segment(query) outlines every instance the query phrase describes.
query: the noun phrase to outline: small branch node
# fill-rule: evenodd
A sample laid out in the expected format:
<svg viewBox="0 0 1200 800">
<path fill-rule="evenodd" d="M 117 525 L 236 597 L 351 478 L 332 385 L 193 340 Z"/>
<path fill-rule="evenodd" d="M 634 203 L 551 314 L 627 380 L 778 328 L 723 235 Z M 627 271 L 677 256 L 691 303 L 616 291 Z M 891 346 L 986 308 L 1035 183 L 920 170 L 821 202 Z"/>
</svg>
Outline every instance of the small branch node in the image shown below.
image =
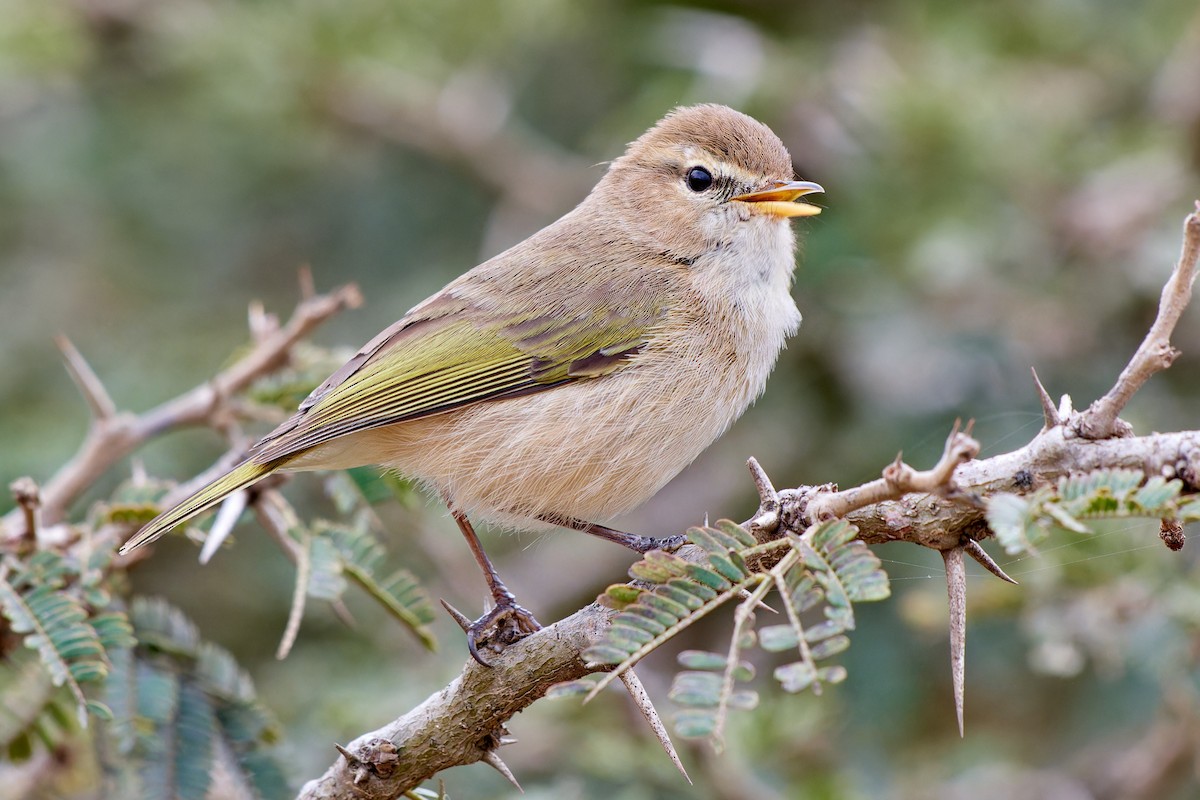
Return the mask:
<svg viewBox="0 0 1200 800">
<path fill-rule="evenodd" d="M 334 747 L 346 760 L 348 769 L 353 775 L 353 783 L 360 786 L 368 782 L 371 777 L 387 778 L 392 775 L 399 763 L 399 748 L 389 740 L 381 738 L 373 738 L 357 747 L 355 753 L 335 742 Z"/>
<path fill-rule="evenodd" d="M 808 505 L 819 491 L 836 491 L 836 486 L 830 483 L 819 487 L 804 486 L 793 489 L 781 490 L 778 495 L 780 502 L 780 524 L 790 530 L 801 530 L 807 527 L 809 523 L 807 515 Z"/>
<path fill-rule="evenodd" d="M 905 472 L 911 473 L 911 470 L 897 456 L 897 460 L 891 463 L 881 471 L 882 478 L 888 485 L 889 489 L 895 492 L 902 492 L 904 487 L 910 480 L 911 476 Z"/>
<path fill-rule="evenodd" d="M 351 283 L 339 288 L 332 296 L 342 308 L 349 309 L 355 309 L 361 307 L 365 301 L 360 289 L 357 284 Z M 322 298 L 318 297 L 314 299 L 318 301 Z"/>
<path fill-rule="evenodd" d="M 768 535 L 779 527 L 781 506 L 779 496 L 769 478 L 757 460 L 751 456 L 747 463 L 759 495 L 760 502 L 758 511 L 749 523 L 750 529 L 760 541 L 765 541 Z"/>
<path fill-rule="evenodd" d="M 943 457 L 943 463 L 937 466 L 942 467 L 947 463 L 951 464 L 951 470 L 959 464 L 968 462 L 978 456 L 982 445 L 972 437 L 974 419 L 967 423 L 966 429 L 960 432 L 956 431 L 948 438 Z"/>
<path fill-rule="evenodd" d="M 956 422 L 946 442 L 942 457 L 932 469 L 920 473 L 903 462 L 901 452 L 893 462 L 883 469 L 881 479 L 843 491 L 819 492 L 808 502 L 806 514 L 810 522 L 818 522 L 841 517 L 863 507 L 888 500 L 896 500 L 908 493 L 930 493 L 954 501 L 978 505 L 978 497 L 959 491 L 954 481 L 954 473 L 958 466 L 974 459 L 982 446 L 968 434 L 973 423 L 968 423 L 966 430 L 961 430 L 961 420 Z"/>
<path fill-rule="evenodd" d="M 369 768 L 361 764 L 355 756 L 347 749 L 338 743 L 334 743 L 334 747 L 342 756 L 346 762 L 348 771 L 352 772 L 352 781 L 354 785 L 361 785 L 369 780 L 370 774 Z"/>
<path fill-rule="evenodd" d="M 23 531 L 18 535 L 31 540 L 36 540 L 39 527 L 38 510 L 41 505 L 40 489 L 35 481 L 30 476 L 23 476 L 9 483 L 9 489 L 14 499 L 21 510 L 24 524 Z"/>
<path fill-rule="evenodd" d="M 251 338 L 256 344 L 260 344 L 279 331 L 279 320 L 277 316 L 266 311 L 264 304 L 259 300 L 252 300 L 248 306 L 248 326 Z"/>
</svg>

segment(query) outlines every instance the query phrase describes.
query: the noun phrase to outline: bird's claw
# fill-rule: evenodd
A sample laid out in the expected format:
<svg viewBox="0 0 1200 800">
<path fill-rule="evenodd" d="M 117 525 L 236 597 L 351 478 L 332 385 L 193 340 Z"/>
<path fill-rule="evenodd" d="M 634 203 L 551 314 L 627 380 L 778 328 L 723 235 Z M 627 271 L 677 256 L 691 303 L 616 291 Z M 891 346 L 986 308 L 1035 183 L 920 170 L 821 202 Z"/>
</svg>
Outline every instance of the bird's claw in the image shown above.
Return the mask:
<svg viewBox="0 0 1200 800">
<path fill-rule="evenodd" d="M 684 545 L 689 541 L 686 535 L 680 534 L 676 534 L 659 540 L 659 548 L 667 552 L 674 552 Z"/>
<path fill-rule="evenodd" d="M 497 653 L 502 652 L 504 648 L 541 629 L 541 625 L 531 613 L 510 599 L 501 601 L 494 607 L 465 627 L 468 648 L 473 660 L 486 667 L 492 666 L 479 654 L 480 647 L 485 648 Z"/>
</svg>

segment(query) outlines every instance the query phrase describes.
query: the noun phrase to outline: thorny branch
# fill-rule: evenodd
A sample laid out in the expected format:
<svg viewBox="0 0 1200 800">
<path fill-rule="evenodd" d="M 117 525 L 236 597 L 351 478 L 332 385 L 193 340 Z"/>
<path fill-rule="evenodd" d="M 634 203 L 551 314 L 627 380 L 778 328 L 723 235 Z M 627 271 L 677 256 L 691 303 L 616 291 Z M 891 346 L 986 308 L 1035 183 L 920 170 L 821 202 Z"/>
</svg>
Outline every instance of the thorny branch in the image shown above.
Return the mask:
<svg viewBox="0 0 1200 800">
<path fill-rule="evenodd" d="M 457 680 L 422 704 L 382 728 L 359 736 L 347 747 L 351 752 L 384 735 L 407 755 L 386 782 L 352 785 L 347 761 L 340 757 L 319 780 L 309 783 L 299 795 L 300 800 L 348 800 L 360 798 L 394 798 L 448 766 L 468 764 L 483 758 L 476 747 L 484 734 L 536 700 L 555 682 L 574 679 L 602 668 L 580 664 L 578 650 L 562 646 L 563 642 L 591 644 L 588 637 L 604 629 L 614 612 L 594 604 L 512 645 L 486 677 L 486 686 L 475 688 L 480 668 L 471 661 Z M 1200 492 L 1200 430 L 1096 441 L 1064 436 L 1062 427 L 1040 434 L 1021 450 L 961 465 L 953 474 L 959 491 L 983 496 L 999 490 L 1029 492 L 1025 471 L 1033 474 L 1037 487 L 1072 473 L 1107 467 L 1132 467 L 1183 478 L 1188 492 Z M 928 494 L 908 494 L 901 498 L 865 506 L 846 517 L 860 527 L 860 537 L 869 543 L 908 541 L 944 552 L 964 547 L 962 542 L 989 537 L 981 509 Z M 781 527 L 804 524 L 807 487 L 779 492 Z M 507 716 L 497 717 L 494 695 L 523 698 L 519 707 L 508 706 Z M 448 748 L 463 760 L 444 759 Z"/>
<path fill-rule="evenodd" d="M 323 776 L 306 784 L 298 796 L 310 800 L 397 798 L 440 770 L 481 761 L 504 742 L 506 721 L 544 695 L 553 684 L 583 677 L 596 669 L 584 663 L 579 654 L 600 636 L 614 612 L 594 604 L 517 642 L 492 659 L 491 668 L 468 661 L 459 677 L 413 710 L 381 728 L 358 737 L 343 749 L 353 757 L 340 756 Z M 391 743 L 404 757 L 386 774 L 372 765 L 373 742 L 381 739 Z"/>
<path fill-rule="evenodd" d="M 853 511 L 888 500 L 897 500 L 910 493 L 931 493 L 952 500 L 957 499 L 958 491 L 954 481 L 954 472 L 957 467 L 972 460 L 980 452 L 980 444 L 970 436 L 971 425 L 961 432 L 957 422 L 938 463 L 929 471 L 916 471 L 902 461 L 900 456 L 884 470 L 881 479 L 844 491 L 821 492 L 808 503 L 806 514 L 812 522 L 841 518 Z"/>
<path fill-rule="evenodd" d="M 140 415 L 116 412 L 102 385 L 74 347 L 62 337 L 59 342 L 71 374 L 83 392 L 93 413 L 92 425 L 78 451 L 41 489 L 41 525 L 52 525 L 62 520 L 70 504 L 112 466 L 153 437 L 183 427 L 208 424 L 216 428 L 226 400 L 244 389 L 255 380 L 285 364 L 292 347 L 327 319 L 342 310 L 361 306 L 362 298 L 356 286 L 350 284 L 321 295 L 302 300 L 287 323 L 262 336 L 247 354 L 209 381 Z M 0 529 L 0 544 L 27 536 L 30 532 L 20 514 L 13 512 L 6 516 Z"/>
</svg>

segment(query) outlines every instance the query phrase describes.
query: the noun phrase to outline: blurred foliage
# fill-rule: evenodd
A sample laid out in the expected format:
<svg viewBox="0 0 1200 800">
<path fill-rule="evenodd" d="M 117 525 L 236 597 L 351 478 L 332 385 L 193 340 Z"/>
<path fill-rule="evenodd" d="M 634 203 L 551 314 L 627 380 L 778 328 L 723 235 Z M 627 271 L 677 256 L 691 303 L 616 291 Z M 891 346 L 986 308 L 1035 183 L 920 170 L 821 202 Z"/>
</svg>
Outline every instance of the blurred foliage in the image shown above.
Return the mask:
<svg viewBox="0 0 1200 800">
<path fill-rule="evenodd" d="M 198 631 L 180 612 L 160 600 L 135 599 L 130 613 L 106 590 L 111 583 L 111 546 L 95 550 L 84 563 L 43 549 L 23 559 L 7 554 L 0 569 L 0 606 L 6 619 L 0 630 L 7 643 L 0 666 L 0 746 L 4 747 L 7 786 L 28 781 L 35 797 L 46 791 L 77 795 L 62 784 L 72 777 L 89 787 L 87 797 L 205 798 L 219 773 L 229 788 L 262 800 L 292 796 L 283 770 L 265 747 L 279 737 L 273 718 L 257 700 L 251 681 L 226 650 L 202 641 Z M 38 653 L 32 658 L 18 644 Z"/>
<path fill-rule="evenodd" d="M 1134 518 L 1171 521 L 1182 524 L 1200 521 L 1200 500 L 1182 495 L 1183 483 L 1180 479 L 1167 480 L 1161 476 L 1147 477 L 1141 470 L 1111 469 L 1062 477 L 1055 486 L 1042 487 L 1025 497 L 1001 492 L 988 497 L 987 519 L 989 527 L 1009 555 L 1036 553 L 1035 543 L 1044 539 L 1052 532 L 1086 534 L 1093 532 L 1085 522 Z"/>
<path fill-rule="evenodd" d="M 295 301 L 296 267 L 310 262 L 320 285 L 355 279 L 370 302 L 321 331 L 321 341 L 354 348 L 454 275 L 539 228 L 579 200 L 625 143 L 677 103 L 725 101 L 767 122 L 789 146 L 800 175 L 826 185 L 827 212 L 806 223 L 796 294 L 806 319 L 757 407 L 690 470 L 621 527 L 673 534 L 711 514 L 748 515 L 755 501 L 741 464 L 755 454 L 780 485 L 869 479 L 902 448 L 910 464 L 933 463 L 953 417 L 973 417 L 987 456 L 1019 446 L 1042 424 L 1027 368 L 1083 406 L 1109 386 L 1142 335 L 1178 246 L 1178 224 L 1197 192 L 1200 144 L 1200 20 L 1194 0 L 1105 1 L 668 3 L 543 0 L 504 4 L 370 0 L 0 0 L 0 484 L 27 473 L 42 481 L 72 453 L 88 420 L 50 341 L 60 331 L 78 343 L 122 407 L 141 410 L 204 380 L 244 339 L 243 306 L 254 297 L 280 313 Z M 1153 525 L 1116 523 L 1093 536 L 1057 536 L 1039 545 L 1040 558 L 1003 564 L 1020 589 L 983 576 L 970 589 L 967 739 L 959 742 L 951 708 L 940 559 L 891 545 L 876 549 L 893 578 L 894 600 L 862 609 L 845 683 L 817 698 L 782 694 L 731 721 L 723 757 L 683 753 L 698 787 L 683 787 L 667 760 L 629 729 L 621 702 L 538 704 L 512 725 L 522 743 L 504 754 L 532 798 L 800 797 L 1194 797 L 1200 607 L 1192 548 L 1168 554 Z M 272 660 L 292 593 L 293 568 L 254 526 L 245 525 L 236 546 L 201 570 L 188 543 L 171 539 L 131 577 L 138 592 L 165 594 L 250 670 L 287 732 L 282 757 L 316 775 L 341 741 L 418 702 L 458 669 L 452 625 L 435 622 L 450 655 L 428 656 L 373 603 L 355 608 L 356 632 L 315 608 L 287 663 Z M 491 537 L 487 545 L 522 602 L 546 620 L 579 607 L 629 566 L 619 549 L 567 533 L 537 540 Z M 377 506 L 404 565 L 461 608 L 476 608 L 483 593 L 450 521 L 409 503 Z M 1126 415 L 1138 431 L 1196 428 L 1200 315 L 1190 314 L 1175 332 L 1183 357 L 1141 391 Z M 204 469 L 224 447 L 212 433 L 188 433 L 154 444 L 141 456 L 151 474 L 182 479 Z M 503 796 L 507 784 L 482 768 L 447 775 L 453 798 Z M 654 655 L 638 670 L 655 698 L 667 696 L 671 659 Z M 695 626 L 687 647 L 720 650 L 722 627 Z M 315 512 L 330 513 L 329 492 L 300 490 Z M 1164 774 L 1164 783 L 1137 787 L 1132 774 Z M 26 797 L 14 772 L 0 796 Z M 127 476 L 116 474 L 89 499 L 105 497 Z"/>
</svg>

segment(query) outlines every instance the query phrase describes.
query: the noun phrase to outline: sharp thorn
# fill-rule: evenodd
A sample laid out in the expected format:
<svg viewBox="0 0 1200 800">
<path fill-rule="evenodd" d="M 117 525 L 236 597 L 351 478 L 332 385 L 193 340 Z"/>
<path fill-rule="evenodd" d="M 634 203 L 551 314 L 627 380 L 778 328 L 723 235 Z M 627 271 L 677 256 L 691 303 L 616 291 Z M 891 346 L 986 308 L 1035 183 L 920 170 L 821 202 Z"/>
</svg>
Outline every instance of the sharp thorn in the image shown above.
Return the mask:
<svg viewBox="0 0 1200 800">
<path fill-rule="evenodd" d="M 691 786 L 692 782 L 669 736 L 668 732 L 643 685 L 632 669 L 628 669 L 619 676 L 628 691 L 632 701 L 649 725 L 653 734 L 665 752 L 682 776 Z"/>
<path fill-rule="evenodd" d="M 774 532 L 779 527 L 781 506 L 779 496 L 769 477 L 755 457 L 750 457 L 746 463 L 750 471 L 759 497 L 759 508 L 755 515 L 748 523 L 752 533 L 759 532 L 766 534 Z M 756 534 L 756 538 L 765 538 Z"/>
<path fill-rule="evenodd" d="M 1049 430 L 1062 424 L 1062 419 L 1053 401 L 1041 381 L 1035 369 L 1031 367 L 1032 376 L 1042 409 L 1044 420 L 1044 425 L 1043 430 Z"/>
<path fill-rule="evenodd" d="M 969 555 L 978 563 L 995 576 L 1005 581 L 1014 585 L 1020 585 L 1017 581 L 1008 575 L 1003 570 L 982 547 L 978 542 L 972 539 L 966 539 L 963 544 L 965 551 Z"/>
<path fill-rule="evenodd" d="M 468 632 L 473 622 L 444 599 L 440 599 L 440 603 L 454 620 L 460 626 L 464 632 Z"/>
<path fill-rule="evenodd" d="M 482 760 L 503 775 L 510 784 L 520 792 L 524 793 L 522 788 L 509 768 L 499 757 L 494 750 L 489 750 L 485 752 Z"/>
<path fill-rule="evenodd" d="M 778 611 L 761 600 L 757 600 L 754 606 L 754 610 L 763 609 L 777 615 Z M 743 589 L 738 592 L 739 597 L 743 600 L 751 600 L 752 594 L 749 590 Z"/>
<path fill-rule="evenodd" d="M 316 296 L 315 284 L 311 267 L 309 264 L 302 264 L 298 271 L 298 278 L 301 300 L 306 302 Z"/>
<path fill-rule="evenodd" d="M 954 700 L 960 738 L 964 735 L 965 653 L 966 621 L 966 580 L 963 547 L 956 547 L 942 552 L 946 570 L 949 613 L 949 633 Z"/>
<path fill-rule="evenodd" d="M 773 513 L 777 515 L 780 505 L 778 494 L 766 472 L 755 458 L 748 458 L 747 464 L 759 495 L 761 512 L 765 515 Z"/>
<path fill-rule="evenodd" d="M 64 334 L 58 334 L 54 340 L 63 357 L 67 371 L 88 405 L 94 419 L 105 420 L 116 415 L 116 406 L 103 383 L 80 352 Z"/>
<path fill-rule="evenodd" d="M 261 342 L 280 327 L 278 318 L 268 313 L 260 300 L 253 300 L 248 305 L 247 317 L 249 330 L 254 341 Z"/>
<path fill-rule="evenodd" d="M 337 618 L 345 625 L 352 630 L 358 627 L 356 620 L 342 598 L 338 598 L 329 602 L 330 607 Z"/>
</svg>

